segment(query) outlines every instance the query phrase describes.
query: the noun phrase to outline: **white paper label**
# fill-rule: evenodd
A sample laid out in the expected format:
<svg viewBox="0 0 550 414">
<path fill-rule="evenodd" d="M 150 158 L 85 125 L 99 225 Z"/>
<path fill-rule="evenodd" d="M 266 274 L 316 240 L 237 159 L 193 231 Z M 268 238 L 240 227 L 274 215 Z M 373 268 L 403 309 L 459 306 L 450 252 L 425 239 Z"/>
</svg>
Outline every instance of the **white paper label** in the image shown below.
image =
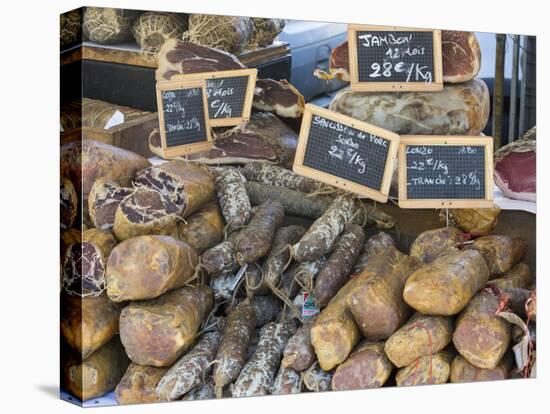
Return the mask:
<svg viewBox="0 0 550 414">
<path fill-rule="evenodd" d="M 319 313 L 319 308 L 318 306 L 313 299 L 313 296 L 308 292 L 303 291 L 302 295 L 303 299 L 302 316 L 304 319 L 308 319 L 314 316 Z"/>
<path fill-rule="evenodd" d="M 107 122 L 104 128 L 105 129 L 109 129 L 113 127 L 124 123 L 124 114 L 118 110 L 117 110 Z"/>
</svg>

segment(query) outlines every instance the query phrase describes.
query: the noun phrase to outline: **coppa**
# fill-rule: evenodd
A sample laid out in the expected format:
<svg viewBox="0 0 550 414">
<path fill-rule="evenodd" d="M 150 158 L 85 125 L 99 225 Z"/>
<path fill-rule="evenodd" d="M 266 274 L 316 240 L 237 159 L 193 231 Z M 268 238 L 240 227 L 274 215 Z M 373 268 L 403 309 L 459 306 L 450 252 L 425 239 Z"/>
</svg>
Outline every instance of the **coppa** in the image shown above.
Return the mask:
<svg viewBox="0 0 550 414">
<path fill-rule="evenodd" d="M 412 33 L 404 36 L 397 36 L 393 34 L 389 33 L 389 34 L 382 35 L 364 34 L 357 37 L 364 42 L 361 44 L 366 47 L 377 47 L 387 45 L 399 45 L 406 44 L 410 42 L 412 38 Z"/>
<path fill-rule="evenodd" d="M 199 96 L 201 92 L 200 88 L 193 88 L 185 91 L 185 97 L 188 98 Z M 162 95 L 162 99 L 170 101 L 177 98 L 176 94 L 172 91 L 163 91 Z"/>
</svg>

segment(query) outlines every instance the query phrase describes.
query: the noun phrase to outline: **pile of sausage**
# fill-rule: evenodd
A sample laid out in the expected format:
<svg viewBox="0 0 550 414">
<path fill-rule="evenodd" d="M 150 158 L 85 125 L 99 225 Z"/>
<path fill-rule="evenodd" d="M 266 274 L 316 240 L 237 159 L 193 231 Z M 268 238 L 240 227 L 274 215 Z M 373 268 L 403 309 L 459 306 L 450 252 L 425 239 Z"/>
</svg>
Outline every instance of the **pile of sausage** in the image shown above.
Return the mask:
<svg viewBox="0 0 550 414">
<path fill-rule="evenodd" d="M 385 384 L 409 385 L 505 378 L 526 373 L 533 361 L 534 282 L 528 267 L 520 262 L 527 248 L 525 241 L 504 235 L 486 235 L 469 241 L 456 226 L 421 233 L 405 255 L 384 231 L 367 238 L 369 225 L 387 229 L 390 220 L 366 202 L 275 165 L 261 162 L 240 166 L 210 166 L 177 158 L 155 166 L 136 154 L 93 141 L 66 144 L 61 154 L 63 224 L 61 281 L 63 354 L 62 388 L 84 401 L 114 390 L 119 404 L 186 399 L 197 399 L 381 387 Z M 517 368 L 509 349 L 527 336 L 531 347 L 527 366 Z M 524 323 L 524 331 L 507 318 L 511 313 Z"/>
</svg>

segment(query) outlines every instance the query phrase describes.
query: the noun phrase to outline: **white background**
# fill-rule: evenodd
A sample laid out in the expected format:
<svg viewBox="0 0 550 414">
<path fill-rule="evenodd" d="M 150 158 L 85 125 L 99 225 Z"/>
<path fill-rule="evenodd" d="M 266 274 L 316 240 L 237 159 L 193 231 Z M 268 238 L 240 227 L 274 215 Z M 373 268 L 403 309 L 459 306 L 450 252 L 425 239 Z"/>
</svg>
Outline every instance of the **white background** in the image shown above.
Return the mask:
<svg viewBox="0 0 550 414">
<path fill-rule="evenodd" d="M 17 1 L 3 2 L 0 22 L 2 83 L 0 93 L 2 127 L 0 131 L 2 158 L 0 179 L 1 215 L 0 316 L 1 320 L 0 339 L 0 412 L 54 413 L 75 412 L 79 409 L 57 399 L 58 375 L 58 239 L 59 63 L 59 13 L 83 5 L 77 1 Z M 332 21 L 529 34 L 538 35 L 538 118 L 539 184 L 548 180 L 549 147 L 543 115 L 549 115 L 543 103 L 548 97 L 547 67 L 544 60 L 548 53 L 548 10 L 543 10 L 544 1 L 394 0 L 381 1 L 365 0 L 310 1 L 298 0 L 240 0 L 222 1 L 112 0 L 96 1 L 94 5 L 149 9 Z M 330 412 L 393 413 L 443 413 L 466 412 L 507 413 L 536 412 L 550 392 L 548 377 L 547 314 L 548 288 L 548 219 L 545 213 L 549 190 L 542 184 L 539 188 L 538 257 L 538 376 L 537 380 L 417 387 L 241 399 L 105 408 L 98 409 L 118 413 L 161 413 L 251 410 L 262 413 Z"/>
</svg>

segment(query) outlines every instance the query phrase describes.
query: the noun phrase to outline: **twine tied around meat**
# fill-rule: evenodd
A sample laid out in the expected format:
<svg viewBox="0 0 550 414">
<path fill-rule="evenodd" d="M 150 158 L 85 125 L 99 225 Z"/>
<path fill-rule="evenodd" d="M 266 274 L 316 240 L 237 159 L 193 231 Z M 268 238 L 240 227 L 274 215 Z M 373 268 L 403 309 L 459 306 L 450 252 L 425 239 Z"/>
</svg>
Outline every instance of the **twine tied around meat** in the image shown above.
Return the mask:
<svg viewBox="0 0 550 414">
<path fill-rule="evenodd" d="M 524 378 L 528 378 L 534 362 L 534 343 L 530 335 L 529 328 L 529 323 L 533 315 L 530 305 L 536 297 L 536 291 L 533 291 L 526 301 L 524 305 L 527 316 L 527 319 L 525 323 L 525 334 L 527 337 L 527 361 L 523 369 L 523 374 Z M 501 291 L 497 286 L 490 284 L 483 291 L 493 296 L 498 300 L 498 304 L 494 313 L 497 316 L 504 312 L 516 314 L 509 309 L 508 308 L 509 296 Z"/>
<path fill-rule="evenodd" d="M 167 40 L 180 38 L 187 27 L 187 21 L 179 15 L 171 13 L 147 12 L 138 18 L 132 28 L 132 33 L 143 52 L 148 53 L 156 53 Z"/>
<path fill-rule="evenodd" d="M 528 342 L 528 360 L 523 373 L 524 378 L 528 378 L 533 364 L 534 362 L 533 358 L 534 352 L 534 344 L 531 338 Z M 533 290 L 530 296 L 526 301 L 524 307 L 525 305 L 525 310 L 527 317 L 526 326 L 528 327 L 533 314 L 532 310 L 530 306 L 533 301 L 535 300 L 536 296 L 536 290 Z"/>
<path fill-rule="evenodd" d="M 79 40 L 80 35 L 82 26 L 80 10 L 73 10 L 60 15 L 60 40 L 63 47 L 67 46 Z"/>
<path fill-rule="evenodd" d="M 305 197 L 310 198 L 318 196 L 328 195 L 332 196 L 333 195 L 338 195 L 339 193 L 343 193 L 343 191 L 341 191 L 333 187 L 326 185 L 328 186 L 323 186 L 316 190 L 310 193 L 307 193 Z"/>
<path fill-rule="evenodd" d="M 428 336 L 429 344 L 429 358 L 428 381 L 429 385 L 433 383 L 433 343 L 432 336 L 430 330 L 426 326 L 426 325 L 420 322 L 416 322 L 410 326 L 407 330 L 409 331 L 413 329 L 418 328 L 425 330 Z M 420 362 L 420 356 L 416 360 L 412 378 L 411 385 L 415 385 L 415 381 L 417 372 L 419 368 Z"/>
<path fill-rule="evenodd" d="M 245 278 L 246 286 L 247 291 L 252 292 L 260 287 L 264 282 L 265 277 L 265 273 L 262 267 L 260 266 L 259 266 L 256 262 L 252 264 L 257 267 L 261 273 L 261 277 L 259 282 L 255 285 L 252 284 L 251 275 L 248 273 L 245 274 Z"/>
<path fill-rule="evenodd" d="M 243 48 L 245 44 L 249 41 L 252 34 L 253 24 L 249 17 L 222 16 L 199 14 L 192 14 L 189 19 L 189 29 L 183 33 L 182 38 L 183 41 L 189 42 L 212 48 L 220 49 L 232 53 L 237 52 Z"/>
<path fill-rule="evenodd" d="M 280 299 L 284 304 L 284 308 L 288 307 L 295 315 L 301 322 L 303 320 L 300 313 L 292 301 L 286 293 L 281 290 L 272 282 L 268 276 L 265 279 L 267 285 L 274 295 Z M 283 272 L 286 270 L 293 259 L 292 254 L 292 246 L 288 243 L 271 257 L 274 258 L 282 254 L 287 250 L 290 252 L 289 257 L 287 261 L 283 267 Z M 264 280 L 264 274 L 262 271 L 262 284 Z M 268 272 L 269 274 L 269 267 Z"/>
<path fill-rule="evenodd" d="M 86 7 L 83 19 L 83 30 L 85 34 L 91 40 L 103 44 L 108 44 L 118 42 L 125 40 L 131 36 L 131 26 L 139 12 L 132 10 L 127 10 L 111 8 L 91 7 Z"/>
</svg>

